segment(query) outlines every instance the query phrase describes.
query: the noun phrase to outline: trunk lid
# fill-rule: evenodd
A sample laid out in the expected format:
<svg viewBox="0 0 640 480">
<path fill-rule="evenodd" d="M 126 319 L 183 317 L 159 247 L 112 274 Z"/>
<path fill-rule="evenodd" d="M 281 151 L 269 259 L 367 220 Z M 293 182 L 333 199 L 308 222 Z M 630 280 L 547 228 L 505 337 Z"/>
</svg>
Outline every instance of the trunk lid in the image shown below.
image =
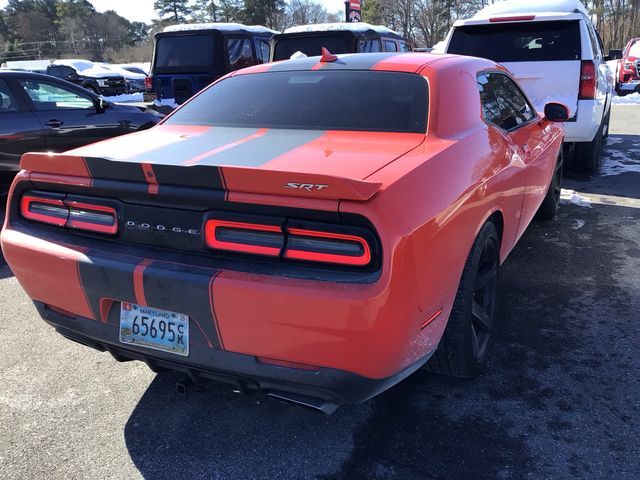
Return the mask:
<svg viewBox="0 0 640 480">
<path fill-rule="evenodd" d="M 149 130 L 101 142 L 58 155 L 31 153 L 24 155 L 21 165 L 23 169 L 35 172 L 148 183 L 152 193 L 166 185 L 228 190 L 226 191 L 332 199 L 368 200 L 380 187 L 381 183 L 366 181 L 369 176 L 421 144 L 425 139 L 425 134 L 238 128 L 160 125 Z"/>
</svg>

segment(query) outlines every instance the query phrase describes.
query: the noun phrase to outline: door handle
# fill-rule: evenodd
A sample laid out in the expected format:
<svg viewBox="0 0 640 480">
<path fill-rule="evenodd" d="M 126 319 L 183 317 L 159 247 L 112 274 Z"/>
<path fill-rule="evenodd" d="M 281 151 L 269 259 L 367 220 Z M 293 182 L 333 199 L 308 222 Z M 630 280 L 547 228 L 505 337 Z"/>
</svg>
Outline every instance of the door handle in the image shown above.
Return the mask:
<svg viewBox="0 0 640 480">
<path fill-rule="evenodd" d="M 54 128 L 58 128 L 64 124 L 64 122 L 60 120 L 54 119 L 45 122 L 45 125 L 50 126 Z"/>
</svg>

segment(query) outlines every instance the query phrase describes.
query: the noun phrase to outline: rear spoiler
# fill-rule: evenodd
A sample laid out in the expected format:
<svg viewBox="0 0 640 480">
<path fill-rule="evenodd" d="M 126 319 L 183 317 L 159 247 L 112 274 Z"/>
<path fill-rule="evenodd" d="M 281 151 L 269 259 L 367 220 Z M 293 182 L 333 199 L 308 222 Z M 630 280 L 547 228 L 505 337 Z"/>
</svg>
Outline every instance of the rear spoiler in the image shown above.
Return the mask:
<svg viewBox="0 0 640 480">
<path fill-rule="evenodd" d="M 87 184 L 97 180 L 106 180 L 144 182 L 149 186 L 149 192 L 153 194 L 161 193 L 163 185 L 221 190 L 232 192 L 252 193 L 336 200 L 346 200 L 363 201 L 369 200 L 381 187 L 381 183 L 322 174 L 282 171 L 248 167 L 199 165 L 188 166 L 142 163 L 105 158 L 87 157 L 65 154 L 43 153 L 27 153 L 22 156 L 20 165 L 21 169 L 36 173 L 77 177 L 84 179 L 82 184 Z"/>
</svg>

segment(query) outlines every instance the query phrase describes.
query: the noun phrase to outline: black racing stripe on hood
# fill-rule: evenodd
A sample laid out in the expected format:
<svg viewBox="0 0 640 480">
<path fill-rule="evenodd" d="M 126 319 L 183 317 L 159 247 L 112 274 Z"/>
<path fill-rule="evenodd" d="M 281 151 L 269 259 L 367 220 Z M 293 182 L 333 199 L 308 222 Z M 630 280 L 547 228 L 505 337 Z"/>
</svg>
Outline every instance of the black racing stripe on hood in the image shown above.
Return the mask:
<svg viewBox="0 0 640 480">
<path fill-rule="evenodd" d="M 279 129 L 270 129 L 262 136 L 216 154 L 201 161 L 199 165 L 237 166 L 244 167 L 258 167 L 280 156 L 304 145 L 320 137 L 326 133 L 324 130 L 301 130 Z"/>
<path fill-rule="evenodd" d="M 218 270 L 202 268 L 202 273 L 194 274 L 193 267 L 167 262 L 154 261 L 145 269 L 143 279 L 145 297 L 149 306 L 189 315 L 191 320 L 189 331 L 190 339 L 197 343 L 221 350 L 222 346 L 218 333 L 217 320 L 214 316 L 210 299 L 209 290 L 212 280 L 219 274 Z"/>
</svg>

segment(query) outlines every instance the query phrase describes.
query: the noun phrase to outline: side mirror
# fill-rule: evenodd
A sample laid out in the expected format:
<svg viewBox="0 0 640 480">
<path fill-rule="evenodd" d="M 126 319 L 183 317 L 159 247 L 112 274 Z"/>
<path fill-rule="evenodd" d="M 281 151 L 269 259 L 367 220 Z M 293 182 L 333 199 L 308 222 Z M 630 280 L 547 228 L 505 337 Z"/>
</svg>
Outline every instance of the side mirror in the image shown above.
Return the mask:
<svg viewBox="0 0 640 480">
<path fill-rule="evenodd" d="M 555 122 L 566 122 L 569 118 L 569 112 L 566 106 L 562 104 L 558 103 L 546 103 L 544 110 L 544 114 L 546 118 L 550 121 Z"/>
<path fill-rule="evenodd" d="M 611 60 L 617 60 L 623 58 L 623 51 L 621 50 L 616 49 L 614 50 L 610 50 L 608 55 L 608 59 Z"/>
<path fill-rule="evenodd" d="M 102 98 L 100 96 L 96 102 L 96 109 L 97 113 L 104 113 L 107 108 L 109 108 L 110 104 L 105 100 Z"/>
</svg>

